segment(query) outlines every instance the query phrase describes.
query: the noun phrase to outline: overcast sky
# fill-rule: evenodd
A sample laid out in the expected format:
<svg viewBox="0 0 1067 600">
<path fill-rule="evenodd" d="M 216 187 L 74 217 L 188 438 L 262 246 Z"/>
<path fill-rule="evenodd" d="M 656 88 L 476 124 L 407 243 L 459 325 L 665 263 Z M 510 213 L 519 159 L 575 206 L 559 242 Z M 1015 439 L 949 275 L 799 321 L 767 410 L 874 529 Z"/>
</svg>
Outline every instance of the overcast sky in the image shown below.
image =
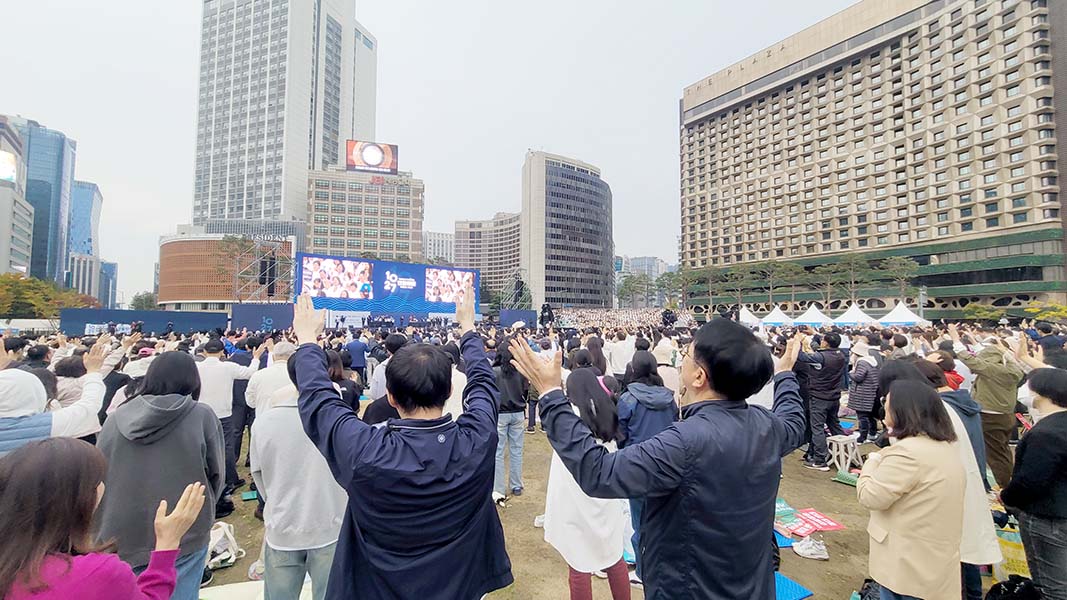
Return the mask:
<svg viewBox="0 0 1067 600">
<path fill-rule="evenodd" d="M 615 252 L 632 256 L 655 255 L 675 264 L 679 212 L 678 101 L 685 86 L 852 4 L 856 0 L 673 0 L 658 2 L 627 0 L 543 0 L 536 2 L 476 0 L 357 0 L 357 17 L 379 39 L 377 140 L 400 145 L 400 168 L 426 181 L 426 229 L 451 232 L 454 220 L 488 218 L 495 211 L 519 210 L 521 165 L 528 147 L 570 156 L 599 166 L 613 191 Z M 0 52 L 4 73 L 0 87 L 0 113 L 19 114 L 66 133 L 78 142 L 76 178 L 98 182 L 104 198 L 101 231 L 102 258 L 119 262 L 120 299 L 151 287 L 159 237 L 191 219 L 200 8 L 198 0 L 21 0 L 6 4 Z"/>
</svg>

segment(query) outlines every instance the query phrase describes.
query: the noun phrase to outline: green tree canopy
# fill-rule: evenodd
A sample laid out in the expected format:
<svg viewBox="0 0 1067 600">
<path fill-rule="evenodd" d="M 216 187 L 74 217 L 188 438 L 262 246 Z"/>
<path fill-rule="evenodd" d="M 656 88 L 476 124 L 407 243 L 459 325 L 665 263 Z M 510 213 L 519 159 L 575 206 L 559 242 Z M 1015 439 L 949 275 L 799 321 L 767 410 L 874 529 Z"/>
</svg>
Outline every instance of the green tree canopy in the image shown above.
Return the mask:
<svg viewBox="0 0 1067 600">
<path fill-rule="evenodd" d="M 132 310 L 158 310 L 158 306 L 157 297 L 155 293 L 147 291 L 143 291 L 134 295 L 128 307 Z"/>
<path fill-rule="evenodd" d="M 0 318 L 52 318 L 58 316 L 60 310 L 66 308 L 85 308 L 99 306 L 99 302 L 94 298 L 81 294 L 74 290 L 61 288 L 53 283 L 15 273 L 0 274 Z"/>
</svg>

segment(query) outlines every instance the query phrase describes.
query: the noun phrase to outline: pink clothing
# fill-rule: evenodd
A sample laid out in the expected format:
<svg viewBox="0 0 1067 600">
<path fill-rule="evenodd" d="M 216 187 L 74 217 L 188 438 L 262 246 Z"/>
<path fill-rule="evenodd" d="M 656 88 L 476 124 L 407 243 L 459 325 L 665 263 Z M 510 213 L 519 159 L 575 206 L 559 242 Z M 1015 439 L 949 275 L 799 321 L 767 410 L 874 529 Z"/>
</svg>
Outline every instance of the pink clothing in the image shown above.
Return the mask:
<svg viewBox="0 0 1067 600">
<path fill-rule="evenodd" d="M 6 600 L 64 600 L 74 598 L 81 600 L 168 600 L 172 594 L 176 584 L 175 562 L 180 550 L 152 552 L 148 568 L 139 576 L 135 576 L 130 566 L 114 554 L 99 553 L 70 557 L 51 556 L 45 559 L 40 572 L 41 579 L 48 587 L 43 591 L 35 593 L 29 592 L 21 581 L 14 586 Z"/>
</svg>

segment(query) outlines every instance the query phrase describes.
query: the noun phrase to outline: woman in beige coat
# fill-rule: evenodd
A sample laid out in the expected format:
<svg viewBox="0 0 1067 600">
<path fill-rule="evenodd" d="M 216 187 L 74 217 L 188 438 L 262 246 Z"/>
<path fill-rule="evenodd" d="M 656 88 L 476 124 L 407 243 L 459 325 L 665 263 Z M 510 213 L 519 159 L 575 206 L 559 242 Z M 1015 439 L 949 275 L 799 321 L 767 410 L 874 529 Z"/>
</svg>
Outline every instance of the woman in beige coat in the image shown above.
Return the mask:
<svg viewBox="0 0 1067 600">
<path fill-rule="evenodd" d="M 905 380 L 892 383 L 886 399 L 886 422 L 893 443 L 889 448 L 870 454 L 858 478 L 857 491 L 859 503 L 871 511 L 868 531 L 870 538 L 869 568 L 871 576 L 882 586 L 882 600 L 959 600 L 961 593 L 959 573 L 965 475 L 959 452 L 952 444 L 956 438 L 950 419 L 936 391 L 925 383 Z"/>
</svg>

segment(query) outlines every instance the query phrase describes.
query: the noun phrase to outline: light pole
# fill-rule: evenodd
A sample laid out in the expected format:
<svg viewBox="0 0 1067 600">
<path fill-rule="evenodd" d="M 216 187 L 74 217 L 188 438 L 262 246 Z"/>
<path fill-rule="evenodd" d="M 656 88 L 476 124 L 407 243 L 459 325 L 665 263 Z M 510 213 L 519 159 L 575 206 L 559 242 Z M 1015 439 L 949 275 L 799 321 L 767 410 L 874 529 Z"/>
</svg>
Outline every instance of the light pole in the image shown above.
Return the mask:
<svg viewBox="0 0 1067 600">
<path fill-rule="evenodd" d="M 919 307 L 918 305 L 920 318 L 924 318 L 924 310 L 925 304 L 927 297 L 927 287 L 923 284 L 919 289 Z"/>
</svg>

